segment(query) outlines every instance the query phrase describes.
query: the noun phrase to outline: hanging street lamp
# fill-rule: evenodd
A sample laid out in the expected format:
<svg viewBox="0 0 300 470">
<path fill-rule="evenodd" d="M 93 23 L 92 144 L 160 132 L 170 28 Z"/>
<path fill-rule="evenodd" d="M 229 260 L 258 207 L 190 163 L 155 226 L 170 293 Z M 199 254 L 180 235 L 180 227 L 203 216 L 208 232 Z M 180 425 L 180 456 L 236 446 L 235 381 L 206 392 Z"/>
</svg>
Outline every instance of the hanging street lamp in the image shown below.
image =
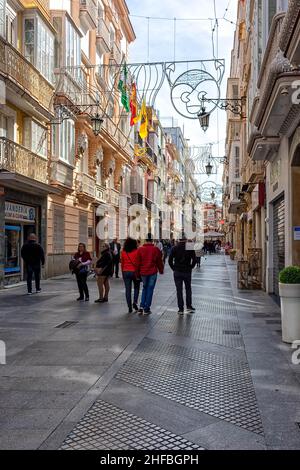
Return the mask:
<svg viewBox="0 0 300 470">
<path fill-rule="evenodd" d="M 95 136 L 98 136 L 100 133 L 102 126 L 103 122 L 104 122 L 103 118 L 100 116 L 98 112 L 97 111 L 96 115 L 95 115 L 91 117 L 92 129 Z"/>
<path fill-rule="evenodd" d="M 207 112 L 205 106 L 205 95 L 203 95 L 201 99 L 201 111 L 197 116 L 199 120 L 200 126 L 204 132 L 206 132 L 209 126 L 210 113 Z"/>
<path fill-rule="evenodd" d="M 207 176 L 211 176 L 213 168 L 212 163 L 211 165 L 210 157 L 208 161 L 209 162 L 205 165 L 205 169 Z"/>
</svg>

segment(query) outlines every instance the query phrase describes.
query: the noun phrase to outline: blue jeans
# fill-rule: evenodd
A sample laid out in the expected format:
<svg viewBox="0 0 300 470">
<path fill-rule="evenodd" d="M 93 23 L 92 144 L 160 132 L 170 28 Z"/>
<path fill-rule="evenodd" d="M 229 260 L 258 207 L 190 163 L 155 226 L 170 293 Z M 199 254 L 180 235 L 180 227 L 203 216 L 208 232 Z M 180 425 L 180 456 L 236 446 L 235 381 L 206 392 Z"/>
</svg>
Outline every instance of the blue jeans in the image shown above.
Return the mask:
<svg viewBox="0 0 300 470">
<path fill-rule="evenodd" d="M 150 310 L 154 290 L 157 278 L 157 274 L 153 274 L 155 275 L 151 275 L 141 276 L 143 284 L 143 290 L 142 295 L 141 306 L 145 311 Z"/>
<path fill-rule="evenodd" d="M 136 305 L 138 302 L 139 293 L 140 287 L 140 281 L 135 280 L 135 272 L 129 271 L 124 271 L 123 274 L 123 278 L 125 286 L 126 299 L 128 307 L 130 310 L 132 307 L 132 282 L 134 286 L 134 301 L 133 301 Z"/>
</svg>

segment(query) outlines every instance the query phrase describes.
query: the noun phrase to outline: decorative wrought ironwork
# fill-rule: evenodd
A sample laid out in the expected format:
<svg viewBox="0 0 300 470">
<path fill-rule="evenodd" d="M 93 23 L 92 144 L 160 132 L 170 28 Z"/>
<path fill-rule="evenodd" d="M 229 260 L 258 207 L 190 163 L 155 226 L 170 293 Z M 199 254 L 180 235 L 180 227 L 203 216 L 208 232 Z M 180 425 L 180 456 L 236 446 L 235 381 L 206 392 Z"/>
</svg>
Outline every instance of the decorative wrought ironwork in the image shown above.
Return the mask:
<svg viewBox="0 0 300 470">
<path fill-rule="evenodd" d="M 206 181 L 198 186 L 198 195 L 200 198 L 202 202 L 211 202 L 212 200 L 217 202 L 221 202 L 222 199 L 223 189 L 222 185 L 216 183 L 212 181 Z"/>
</svg>

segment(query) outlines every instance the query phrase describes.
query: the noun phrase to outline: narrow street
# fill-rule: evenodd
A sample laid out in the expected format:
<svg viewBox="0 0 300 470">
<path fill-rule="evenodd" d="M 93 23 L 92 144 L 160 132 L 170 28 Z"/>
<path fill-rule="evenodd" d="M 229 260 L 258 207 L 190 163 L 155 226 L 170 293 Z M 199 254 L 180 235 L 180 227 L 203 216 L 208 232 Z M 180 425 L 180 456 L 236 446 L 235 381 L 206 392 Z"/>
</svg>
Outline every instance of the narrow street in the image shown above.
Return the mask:
<svg viewBox="0 0 300 470">
<path fill-rule="evenodd" d="M 170 271 L 159 277 L 154 299 L 153 314 L 149 317 L 127 314 L 122 279 L 113 280 L 109 304 L 95 305 L 96 282 L 90 278 L 91 303 L 76 303 L 77 292 L 75 281 L 68 274 L 42 283 L 42 293 L 28 297 L 25 293 L 25 286 L 0 291 L 0 339 L 6 343 L 7 364 L 0 367 L 0 449 L 275 449 L 297 449 L 300 445 L 300 368 L 292 363 L 292 349 L 281 341 L 280 309 L 263 291 L 237 291 L 236 286 L 236 264 L 223 255 L 212 255 L 202 262 L 201 268 L 194 271 L 193 290 L 195 314 L 178 317 L 174 288 Z"/>
</svg>

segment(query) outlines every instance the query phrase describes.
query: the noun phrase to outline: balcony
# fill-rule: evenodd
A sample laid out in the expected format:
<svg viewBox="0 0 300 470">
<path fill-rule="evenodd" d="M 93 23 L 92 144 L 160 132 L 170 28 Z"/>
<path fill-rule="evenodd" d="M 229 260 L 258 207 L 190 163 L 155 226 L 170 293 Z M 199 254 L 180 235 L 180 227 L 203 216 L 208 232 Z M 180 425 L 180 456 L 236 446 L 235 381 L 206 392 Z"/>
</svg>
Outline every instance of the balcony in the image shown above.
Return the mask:
<svg viewBox="0 0 300 470">
<path fill-rule="evenodd" d="M 97 183 L 96 182 L 95 189 L 95 198 L 97 202 L 104 203 L 106 202 L 106 193 L 107 189 L 103 186 Z"/>
<path fill-rule="evenodd" d="M 26 93 L 26 100 L 45 114 L 50 118 L 53 112 L 51 101 L 54 93 L 54 89 L 49 83 L 38 71 L 35 67 L 22 56 L 11 44 L 7 43 L 0 36 L 0 74 L 4 79 L 9 80 L 8 85 L 9 89 L 13 91 L 13 95 L 17 94 L 22 96 Z M 13 101 L 14 96 L 12 96 Z"/>
<path fill-rule="evenodd" d="M 297 125 L 299 116 L 296 112 L 297 105 L 293 105 L 292 100 L 292 94 L 294 91 L 291 86 L 298 75 L 292 68 L 291 64 L 280 49 L 279 45 L 285 13 L 279 13 L 273 19 L 269 37 L 262 64 L 260 74 L 258 80 L 259 96 L 259 101 L 257 105 L 257 110 L 254 116 L 254 123 L 261 134 L 265 137 L 273 137 L 279 134 L 291 134 Z"/>
<path fill-rule="evenodd" d="M 132 205 L 137 204 L 143 205 L 144 198 L 142 194 L 140 193 L 132 193 L 131 196 L 131 203 Z"/>
<path fill-rule="evenodd" d="M 247 183 L 249 182 L 253 183 L 262 181 L 264 176 L 264 166 L 263 161 L 253 161 L 252 159 L 248 159 L 247 163 L 244 170 L 244 179 Z"/>
<path fill-rule="evenodd" d="M 58 160 L 59 161 L 51 161 L 51 182 L 54 186 L 58 186 L 64 189 L 71 193 L 73 186 L 73 167 L 66 163 L 62 161 Z"/>
<path fill-rule="evenodd" d="M 110 52 L 110 32 L 103 18 L 99 18 L 98 21 L 98 26 L 96 36 L 96 45 L 98 49 L 99 54 L 102 55 L 102 54 Z"/>
<path fill-rule="evenodd" d="M 88 30 L 92 30 L 97 28 L 97 22 L 98 12 L 96 4 L 93 0 L 79 0 L 79 16 L 82 28 L 85 34 Z"/>
<path fill-rule="evenodd" d="M 279 44 L 280 48 L 291 63 L 300 64 L 300 2 L 296 0 L 297 1 L 290 1 L 287 12 L 282 25 L 282 30 Z"/>
<path fill-rule="evenodd" d="M 22 5 L 26 8 L 36 8 L 49 18 L 50 17 L 49 10 L 49 0 L 21 0 Z"/>
<path fill-rule="evenodd" d="M 106 202 L 111 204 L 116 207 L 119 207 L 119 201 L 120 193 L 116 190 L 112 188 L 108 188 L 107 190 L 106 188 Z"/>
<path fill-rule="evenodd" d="M 116 64 L 118 65 L 121 64 L 122 60 L 122 55 L 121 51 L 119 47 L 116 43 L 114 43 L 111 49 L 110 60 Z"/>
<path fill-rule="evenodd" d="M 95 200 L 95 179 L 89 175 L 84 173 L 78 173 L 76 176 L 76 189 L 77 195 L 87 199 Z"/>
<path fill-rule="evenodd" d="M 40 183 L 48 184 L 47 159 L 44 158 L 34 153 L 28 149 L 18 144 L 3 137 L 0 137 L 0 181 L 7 177 L 6 172 L 25 177 Z"/>
<path fill-rule="evenodd" d="M 102 129 L 106 131 L 106 132 L 113 140 L 117 145 L 118 149 L 119 152 L 121 148 L 130 158 L 133 156 L 133 150 L 130 145 L 129 141 L 125 135 L 117 126 L 111 118 L 107 117 L 104 121 Z"/>
<path fill-rule="evenodd" d="M 83 67 L 79 66 L 72 66 L 68 67 L 63 67 L 54 71 L 56 79 L 56 93 L 55 100 L 56 104 L 64 104 L 67 100 L 67 104 L 71 103 L 75 105 L 81 105 L 85 104 L 87 99 L 86 96 L 89 91 L 88 82 L 88 77 L 86 72 Z"/>
</svg>

